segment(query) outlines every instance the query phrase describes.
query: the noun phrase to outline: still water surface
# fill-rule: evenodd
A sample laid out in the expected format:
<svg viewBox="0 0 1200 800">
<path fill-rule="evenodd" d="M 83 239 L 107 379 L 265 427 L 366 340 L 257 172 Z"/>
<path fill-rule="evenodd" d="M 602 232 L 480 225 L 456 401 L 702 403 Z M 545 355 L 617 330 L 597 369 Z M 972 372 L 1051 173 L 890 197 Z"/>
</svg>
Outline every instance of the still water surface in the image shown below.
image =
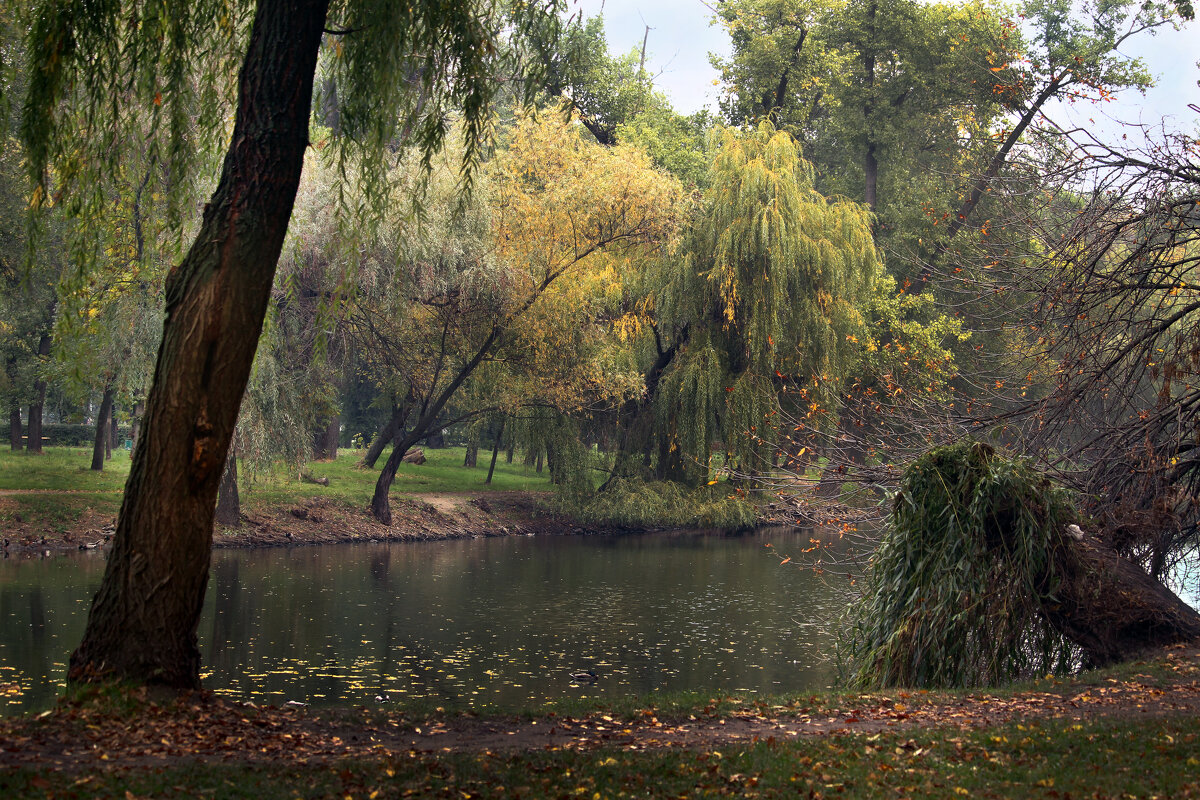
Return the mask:
<svg viewBox="0 0 1200 800">
<path fill-rule="evenodd" d="M 287 549 L 214 552 L 210 584 L 199 632 L 206 686 L 225 696 L 279 704 L 291 699 L 315 704 L 371 704 L 378 694 L 397 702 L 413 697 L 462 706 L 533 706 L 565 697 L 597 698 L 680 690 L 771 692 L 823 687 L 832 681 L 832 628 L 847 599 L 845 584 L 781 562 L 772 552 L 797 552 L 809 546 L 811 531 L 777 529 L 741 535 L 689 533 L 615 536 L 518 537 L 426 543 L 345 545 Z M 48 707 L 62 687 L 66 658 L 81 636 L 87 609 L 103 573 L 103 555 L 0 561 L 0 711 Z M 594 684 L 573 682 L 569 672 L 591 669 L 600 677 Z"/>
</svg>

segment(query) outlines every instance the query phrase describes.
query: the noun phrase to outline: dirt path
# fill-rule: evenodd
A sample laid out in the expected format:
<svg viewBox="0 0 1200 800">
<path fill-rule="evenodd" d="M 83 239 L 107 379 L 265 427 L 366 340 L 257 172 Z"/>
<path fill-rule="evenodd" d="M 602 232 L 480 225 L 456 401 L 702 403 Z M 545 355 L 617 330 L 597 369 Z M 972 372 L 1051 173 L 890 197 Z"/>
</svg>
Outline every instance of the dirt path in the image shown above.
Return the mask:
<svg viewBox="0 0 1200 800">
<path fill-rule="evenodd" d="M 1038 719 L 1147 718 L 1200 712 L 1200 649 L 1174 649 L 1126 677 L 1056 682 L 1044 691 L 955 695 L 896 692 L 848 696 L 829 705 L 794 702 L 784 706 L 750 705 L 723 710 L 713 706 L 679 718 L 649 707 L 625 719 L 600 711 L 580 717 L 548 715 L 533 719 L 460 715 L 422 719 L 376 710 L 360 709 L 333 714 L 301 708 L 260 707 L 201 695 L 163 705 L 140 699 L 135 712 L 105 713 L 85 705 L 65 705 L 36 717 L 0 720 L 0 767 L 26 765 L 76 770 L 105 767 L 161 765 L 196 758 L 255 763 L 284 760 L 307 763 L 419 753 L 515 751 L 610 748 L 633 751 L 672 748 L 716 749 L 789 738 L 946 726 L 969 728 Z"/>
</svg>

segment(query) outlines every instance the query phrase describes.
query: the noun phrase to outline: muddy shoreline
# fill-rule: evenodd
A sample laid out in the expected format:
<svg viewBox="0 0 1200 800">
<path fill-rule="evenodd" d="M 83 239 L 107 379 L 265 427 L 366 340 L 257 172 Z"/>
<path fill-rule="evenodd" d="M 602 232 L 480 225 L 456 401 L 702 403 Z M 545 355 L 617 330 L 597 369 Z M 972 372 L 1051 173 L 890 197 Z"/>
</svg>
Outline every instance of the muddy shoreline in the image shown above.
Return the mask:
<svg viewBox="0 0 1200 800">
<path fill-rule="evenodd" d="M 237 526 L 214 526 L 213 548 L 261 548 L 346 543 L 432 541 L 503 536 L 614 534 L 649 533 L 668 529 L 660 526 L 625 526 L 588 524 L 549 508 L 550 493 L 515 491 L 511 492 L 413 494 L 393 498 L 393 524 L 387 527 L 374 519 L 366 507 L 359 508 L 315 495 L 291 504 L 249 510 Z M 43 555 L 78 550 L 107 549 L 115 530 L 115 519 L 87 512 L 74 524 L 60 530 L 28 523 L 11 525 L 3 533 L 3 555 Z M 755 527 L 780 525 L 821 526 L 845 521 L 847 509 L 794 501 L 769 503 L 761 507 Z"/>
<path fill-rule="evenodd" d="M 376 521 L 366 508 L 358 509 L 317 495 L 289 505 L 252 510 L 244 514 L 238 526 L 214 526 L 213 548 L 261 548 L 346 543 L 430 541 L 487 537 L 651 532 L 658 528 L 587 525 L 546 508 L 547 494 L 528 492 L 492 492 L 488 493 L 440 493 L 397 497 L 393 501 L 393 523 L 389 527 Z M 93 514 L 82 517 L 77 524 L 61 532 L 28 524 L 9 527 L 4 536 L 6 554 L 40 555 L 77 550 L 106 549 L 115 530 L 115 521 Z"/>
</svg>

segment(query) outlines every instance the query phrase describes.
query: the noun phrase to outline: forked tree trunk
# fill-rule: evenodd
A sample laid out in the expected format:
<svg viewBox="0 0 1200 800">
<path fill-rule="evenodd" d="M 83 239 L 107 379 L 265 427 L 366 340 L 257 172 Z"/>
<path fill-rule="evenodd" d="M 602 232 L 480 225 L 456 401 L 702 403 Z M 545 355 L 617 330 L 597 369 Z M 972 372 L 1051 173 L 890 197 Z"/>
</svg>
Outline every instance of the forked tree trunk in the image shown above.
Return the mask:
<svg viewBox="0 0 1200 800">
<path fill-rule="evenodd" d="M 470 361 L 463 365 L 454 378 L 433 401 L 424 406 L 414 428 L 397 443 L 381 471 L 372 497 L 371 508 L 373 516 L 383 524 L 390 525 L 392 518 L 390 507 L 390 489 L 399 466 L 410 447 L 433 432 L 444 407 L 462 384 L 480 364 L 500 336 L 500 329 L 495 326 Z"/>
<path fill-rule="evenodd" d="M 113 399 L 115 392 L 114 388 L 110 385 L 105 387 L 100 407 L 97 413 L 96 428 L 91 466 L 92 471 L 103 471 L 106 449 L 109 437 L 109 419 L 112 411 Z"/>
<path fill-rule="evenodd" d="M 472 436 L 468 440 L 466 444 L 463 466 L 469 468 L 473 468 L 477 466 L 479 443 L 478 437 Z"/>
<path fill-rule="evenodd" d="M 362 464 L 368 468 L 373 468 L 379 457 L 389 443 L 396 446 L 404 436 L 404 424 L 411 408 L 407 403 L 395 405 L 387 422 L 372 442 L 363 457 Z"/>
<path fill-rule="evenodd" d="M 118 679 L 183 688 L 199 687 L 198 623 L 208 575 L 215 501 L 243 393 L 245 389 L 300 178 L 307 145 L 314 72 L 329 0 L 258 0 L 240 77 L 235 125 L 218 186 L 205 208 L 201 228 L 186 258 L 167 276 L 166 319 L 142 432 L 134 457 L 103 582 L 92 604 L 83 640 L 70 659 L 69 682 Z"/>
<path fill-rule="evenodd" d="M 47 381 L 39 375 L 34 384 L 34 399 L 29 406 L 27 432 L 27 452 L 42 454 L 42 423 L 45 398 L 47 387 Z M 39 357 L 39 363 L 43 363 L 50 354 L 52 339 L 49 333 L 43 333 L 39 341 L 38 353 Z"/>
</svg>

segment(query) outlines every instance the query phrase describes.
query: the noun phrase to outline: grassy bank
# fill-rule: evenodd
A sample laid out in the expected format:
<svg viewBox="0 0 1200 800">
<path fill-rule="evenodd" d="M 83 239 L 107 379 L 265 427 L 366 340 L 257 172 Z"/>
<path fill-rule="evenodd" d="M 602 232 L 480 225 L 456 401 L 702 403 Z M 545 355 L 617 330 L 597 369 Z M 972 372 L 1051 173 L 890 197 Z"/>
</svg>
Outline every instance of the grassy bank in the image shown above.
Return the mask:
<svg viewBox="0 0 1200 800">
<path fill-rule="evenodd" d="M 130 463 L 128 452 L 117 450 L 100 473 L 90 470 L 91 448 L 51 447 L 40 456 L 0 449 L 0 527 L 23 530 L 29 535 L 50 535 L 99 527 L 113 520 L 118 511 Z M 241 493 L 244 511 L 263 514 L 274 508 L 294 506 L 317 497 L 347 508 L 366 509 L 379 472 L 358 467 L 362 451 L 340 450 L 337 461 L 307 463 L 301 470 L 283 466 L 249 475 L 243 467 Z M 479 467 L 463 467 L 464 447 L 424 451 L 428 460 L 424 465 L 402 464 L 393 485 L 392 496 L 401 497 L 445 493 L 480 493 L 508 491 L 548 491 L 550 476 L 518 463 L 509 464 L 499 458 L 491 484 L 485 484 L 489 454 L 480 452 Z M 319 485 L 308 479 L 328 478 L 329 486 Z"/>
<path fill-rule="evenodd" d="M 171 706 L 125 697 L 69 703 L 38 717 L 0 720 L 0 795 L 5 797 L 394 798 L 673 798 L 723 796 L 768 797 L 1188 798 L 1200 796 L 1200 676 L 1195 651 L 1171 650 L 1166 657 L 1068 679 L 1053 678 L 992 692 L 856 694 L 784 697 L 753 701 L 730 698 L 496 718 L 356 710 L 318 713 L 186 701 Z"/>
</svg>

